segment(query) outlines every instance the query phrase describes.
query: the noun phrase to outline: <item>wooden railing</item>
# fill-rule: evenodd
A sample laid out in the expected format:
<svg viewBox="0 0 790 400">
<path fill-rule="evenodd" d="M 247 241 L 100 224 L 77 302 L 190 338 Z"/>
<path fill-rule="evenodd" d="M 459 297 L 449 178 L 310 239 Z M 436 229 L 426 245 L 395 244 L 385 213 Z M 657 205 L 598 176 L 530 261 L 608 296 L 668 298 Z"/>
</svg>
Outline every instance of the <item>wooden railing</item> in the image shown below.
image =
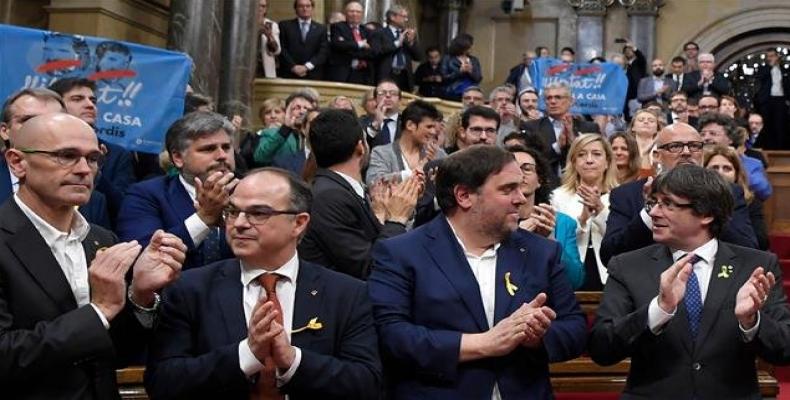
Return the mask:
<svg viewBox="0 0 790 400">
<path fill-rule="evenodd" d="M 770 165 L 766 172 L 769 180 L 773 188 L 773 194 L 764 202 L 764 215 L 766 224 L 770 233 L 790 233 L 790 201 L 786 201 L 790 198 L 790 151 L 764 151 Z"/>
</svg>

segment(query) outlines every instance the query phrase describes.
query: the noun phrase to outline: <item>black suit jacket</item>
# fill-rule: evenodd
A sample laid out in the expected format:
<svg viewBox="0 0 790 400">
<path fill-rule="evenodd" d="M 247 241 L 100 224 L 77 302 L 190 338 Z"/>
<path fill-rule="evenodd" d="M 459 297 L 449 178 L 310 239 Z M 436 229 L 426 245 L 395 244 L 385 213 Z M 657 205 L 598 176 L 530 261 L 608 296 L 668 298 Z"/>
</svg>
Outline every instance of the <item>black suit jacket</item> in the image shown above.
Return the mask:
<svg viewBox="0 0 790 400">
<path fill-rule="evenodd" d="M 111 321 L 111 330 L 106 330 L 95 310 L 89 305 L 78 307 L 70 286 L 52 252 L 33 224 L 11 197 L 0 208 L 0 385 L 3 399 L 70 399 L 79 398 L 112 399 L 119 398 L 114 369 L 125 365 L 126 361 L 142 353 L 146 332 L 136 319 L 129 305 Z M 111 232 L 92 224 L 89 233 L 83 243 L 87 265 L 91 264 L 98 248 L 111 246 L 117 240 Z"/>
<path fill-rule="evenodd" d="M 152 399 L 248 399 L 252 383 L 239 368 L 238 344 L 247 337 L 248 327 L 244 313 L 240 262 L 229 258 L 196 270 L 185 271 L 178 281 L 164 292 L 161 322 L 151 343 L 144 384 Z M 319 330 L 305 330 L 291 335 L 291 343 L 302 350 L 301 363 L 290 381 L 280 389 L 292 399 L 377 399 L 380 391 L 382 376 L 372 312 L 365 285 L 359 281 L 308 262 L 300 261 L 293 312 L 293 329 L 305 327 L 313 317 L 324 326 Z"/>
<path fill-rule="evenodd" d="M 375 43 L 372 39 L 373 34 L 360 24 L 359 29 L 360 35 L 367 41 L 371 48 L 365 49 L 360 49 L 353 37 L 353 32 L 350 25 L 345 22 L 339 22 L 331 25 L 330 30 L 330 51 L 327 75 L 327 80 L 339 82 L 348 82 L 352 72 L 351 64 L 353 59 L 364 60 L 367 64 L 366 68 L 358 71 L 365 76 L 365 84 L 372 84 L 374 77 L 374 61 L 378 50 Z"/>
<path fill-rule="evenodd" d="M 609 276 L 590 337 L 588 350 L 593 360 L 602 365 L 610 365 L 631 356 L 631 367 L 622 399 L 761 399 L 755 364 L 757 356 L 771 363 L 790 363 L 790 313 L 782 286 L 778 284 L 771 289 L 766 303 L 760 312 L 760 327 L 750 344 L 743 341 L 734 312 L 736 293 L 758 265 L 775 274 L 778 283 L 782 281 L 781 272 L 774 254 L 720 242 L 704 303 L 698 337 L 694 343 L 690 337 L 685 304 L 681 301 L 674 316 L 656 336 L 648 327 L 648 304 L 658 295 L 660 275 L 673 261 L 669 248 L 658 244 L 617 256 L 609 264 Z M 727 266 L 732 267 L 730 273 L 725 276 L 720 273 Z"/>
<path fill-rule="evenodd" d="M 329 52 L 329 46 L 327 40 L 327 30 L 325 25 L 312 21 L 305 41 L 302 41 L 298 18 L 279 22 L 281 53 L 279 57 L 280 63 L 278 75 L 283 78 L 302 79 L 291 72 L 291 68 L 296 65 L 303 65 L 310 62 L 316 67 L 307 73 L 306 79 L 320 80 L 324 78 L 324 68 Z"/>
<path fill-rule="evenodd" d="M 679 91 L 685 92 L 688 97 L 688 92 L 692 90 L 696 87 L 697 81 L 693 81 L 689 77 L 689 73 L 684 73 L 682 77 L 682 81 L 680 82 L 680 86 L 678 86 L 678 83 L 674 81 L 674 76 L 671 72 L 665 75 L 665 78 L 668 78 L 671 83 L 672 92 Z M 700 78 L 697 76 L 697 80 Z"/>
<path fill-rule="evenodd" d="M 559 168 L 564 166 L 566 161 L 569 146 L 562 149 L 558 154 L 553 148 L 554 143 L 556 143 L 556 135 L 551 121 L 548 117 L 544 117 L 537 120 L 529 121 L 523 124 L 523 129 L 529 134 L 538 135 L 544 144 L 544 155 L 550 163 L 555 174 Z M 574 134 L 577 135 L 584 133 L 600 133 L 599 126 L 595 123 L 582 120 L 578 118 L 574 118 L 573 127 Z"/>
<path fill-rule="evenodd" d="M 307 233 L 299 245 L 300 256 L 305 259 L 358 278 L 366 278 L 369 273 L 371 247 L 377 240 L 394 236 L 405 232 L 405 226 L 390 221 L 383 225 L 379 222 L 369 205 L 355 193 L 351 185 L 338 174 L 328 169 L 319 169 L 314 179 L 312 190 L 314 200 L 311 211 L 311 219 Z"/>
<path fill-rule="evenodd" d="M 730 82 L 720 73 L 714 73 L 714 78 L 708 89 L 718 97 L 730 94 Z M 689 98 L 700 98 L 703 93 L 703 86 L 699 85 L 699 82 L 701 78 L 701 72 L 698 70 L 687 73 L 684 79 L 689 80 L 693 86 L 692 85 L 687 93 Z"/>
<path fill-rule="evenodd" d="M 766 104 L 771 96 L 770 93 L 772 85 L 771 67 L 767 65 L 758 69 L 756 76 L 757 89 L 755 93 L 754 101 L 756 106 L 760 107 Z M 786 99 L 790 97 L 790 69 L 781 67 L 781 77 L 782 75 L 781 83 L 784 93 L 784 98 Z"/>
<path fill-rule="evenodd" d="M 612 190 L 610 195 L 609 216 L 607 220 L 606 231 L 601 243 L 600 256 L 602 262 L 608 265 L 610 259 L 617 255 L 654 244 L 652 232 L 644 223 L 641 218 L 640 213 L 644 206 L 643 188 L 646 182 L 645 178 L 619 186 Z M 730 184 L 735 206 L 732 217 L 721 236 L 721 240 L 755 249 L 758 245 L 745 202 L 742 189 L 738 185 Z"/>
<path fill-rule="evenodd" d="M 396 47 L 394 42 L 398 39 L 389 27 L 385 27 L 374 32 L 373 38 L 378 54 L 376 61 L 376 77 L 375 82 L 378 82 L 385 78 L 391 78 L 393 60 L 396 54 L 402 51 L 405 61 L 405 66 L 404 71 L 407 75 L 408 83 L 408 87 L 400 89 L 408 92 L 412 91 L 414 84 L 414 77 L 412 69 L 412 61 L 420 62 L 422 58 L 422 54 L 416 38 L 411 45 L 405 40 L 401 47 Z"/>
</svg>

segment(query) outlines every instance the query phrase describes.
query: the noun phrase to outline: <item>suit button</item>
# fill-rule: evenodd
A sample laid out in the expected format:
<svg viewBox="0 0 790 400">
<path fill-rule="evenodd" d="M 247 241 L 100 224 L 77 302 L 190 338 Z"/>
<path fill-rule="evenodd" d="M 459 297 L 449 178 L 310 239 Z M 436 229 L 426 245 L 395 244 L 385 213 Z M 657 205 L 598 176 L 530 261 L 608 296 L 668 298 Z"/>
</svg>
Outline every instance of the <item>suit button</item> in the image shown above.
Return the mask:
<svg viewBox="0 0 790 400">
<path fill-rule="evenodd" d="M 696 362 L 692 364 L 692 369 L 696 371 L 702 370 L 701 369 L 701 364 L 697 362 Z"/>
</svg>

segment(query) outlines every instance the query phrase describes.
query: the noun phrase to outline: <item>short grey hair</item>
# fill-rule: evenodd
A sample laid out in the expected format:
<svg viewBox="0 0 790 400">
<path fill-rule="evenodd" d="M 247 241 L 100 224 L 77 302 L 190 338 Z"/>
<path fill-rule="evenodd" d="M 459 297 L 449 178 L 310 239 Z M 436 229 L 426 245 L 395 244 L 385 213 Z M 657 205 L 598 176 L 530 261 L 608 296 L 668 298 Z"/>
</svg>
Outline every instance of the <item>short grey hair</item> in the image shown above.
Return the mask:
<svg viewBox="0 0 790 400">
<path fill-rule="evenodd" d="M 497 93 L 507 93 L 510 97 L 512 102 L 515 96 L 515 92 L 512 86 L 504 85 L 500 85 L 491 90 L 489 94 L 489 102 L 493 102 L 495 98 Z"/>
<path fill-rule="evenodd" d="M 230 137 L 235 131 L 235 127 L 227 118 L 220 114 L 213 112 L 197 111 L 188 114 L 179 119 L 170 126 L 166 134 L 165 141 L 165 147 L 172 160 L 172 153 L 183 153 L 189 146 L 191 142 L 199 138 L 213 134 L 220 130 L 224 130 Z"/>
<path fill-rule="evenodd" d="M 391 21 L 391 20 L 393 16 L 401 13 L 407 9 L 403 6 L 397 4 L 392 6 L 385 12 L 385 17 L 388 22 Z"/>
<path fill-rule="evenodd" d="M 554 82 L 544 86 L 543 91 L 545 97 L 545 91 L 556 89 L 564 90 L 569 96 L 572 96 L 572 91 L 571 87 L 567 84 L 563 82 Z"/>
</svg>

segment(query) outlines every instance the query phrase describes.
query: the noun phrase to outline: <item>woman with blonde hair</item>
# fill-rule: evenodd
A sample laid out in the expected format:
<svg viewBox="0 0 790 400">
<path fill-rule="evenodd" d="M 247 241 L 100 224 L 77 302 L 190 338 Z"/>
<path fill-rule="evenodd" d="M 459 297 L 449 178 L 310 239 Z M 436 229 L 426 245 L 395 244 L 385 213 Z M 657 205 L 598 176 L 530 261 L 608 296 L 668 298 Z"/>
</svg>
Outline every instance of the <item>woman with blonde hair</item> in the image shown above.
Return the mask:
<svg viewBox="0 0 790 400">
<path fill-rule="evenodd" d="M 649 154 L 649 150 L 653 144 L 658 133 L 664 127 L 664 121 L 653 112 L 646 109 L 640 109 L 634 115 L 628 129 L 628 133 L 634 138 L 637 144 L 641 161 L 639 176 L 641 178 L 655 175 L 655 171 L 650 163 Z"/>
<path fill-rule="evenodd" d="M 555 209 L 576 219 L 577 225 L 576 237 L 577 247 L 585 267 L 585 281 L 579 290 L 588 290 L 597 291 L 602 289 L 608 275 L 605 267 L 600 260 L 600 245 L 606 229 L 606 224 L 609 213 L 609 193 L 617 184 L 617 169 L 611 147 L 604 137 L 598 134 L 582 134 L 575 139 L 571 145 L 562 179 L 562 185 L 553 191 L 551 203 Z"/>
<path fill-rule="evenodd" d="M 749 181 L 739 155 L 736 150 L 728 146 L 718 145 L 705 151 L 703 159 L 703 167 L 717 171 L 726 181 L 738 185 L 742 188 L 747 206 L 751 224 L 758 242 L 758 248 L 762 250 L 767 250 L 769 246 L 767 227 L 764 219 L 763 208 L 763 201 L 758 198 L 749 188 Z"/>
<path fill-rule="evenodd" d="M 263 129 L 272 128 L 278 128 L 283 124 L 285 116 L 285 102 L 281 99 L 272 97 L 264 100 L 259 110 L 259 117 L 263 127 Z"/>
</svg>

